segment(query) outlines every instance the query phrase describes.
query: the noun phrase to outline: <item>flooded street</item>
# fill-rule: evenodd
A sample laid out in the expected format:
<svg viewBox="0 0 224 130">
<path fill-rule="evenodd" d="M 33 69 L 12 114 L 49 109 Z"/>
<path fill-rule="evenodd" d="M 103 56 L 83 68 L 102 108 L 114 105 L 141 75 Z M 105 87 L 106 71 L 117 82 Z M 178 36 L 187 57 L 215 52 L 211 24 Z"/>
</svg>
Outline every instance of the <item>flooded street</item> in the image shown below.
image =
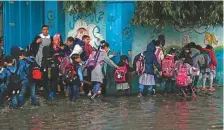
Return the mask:
<svg viewBox="0 0 224 130">
<path fill-rule="evenodd" d="M 223 101 L 222 88 L 217 88 L 217 91 L 211 94 L 210 93 L 204 94 L 200 93 L 199 97 L 195 100 L 190 99 L 184 99 L 175 95 L 165 95 L 148 96 L 143 98 L 131 97 L 104 97 L 93 100 L 83 97 L 79 99 L 74 103 L 69 102 L 68 99 L 63 99 L 59 98 L 52 102 L 46 100 L 41 98 L 41 106 L 37 107 L 31 106 L 29 100 L 22 109 L 9 111 L 7 108 L 2 108 L 0 115 L 0 130 L 41 130 L 46 129 L 59 130 L 141 130 L 190 130 L 221 130 L 223 115 Z"/>
</svg>

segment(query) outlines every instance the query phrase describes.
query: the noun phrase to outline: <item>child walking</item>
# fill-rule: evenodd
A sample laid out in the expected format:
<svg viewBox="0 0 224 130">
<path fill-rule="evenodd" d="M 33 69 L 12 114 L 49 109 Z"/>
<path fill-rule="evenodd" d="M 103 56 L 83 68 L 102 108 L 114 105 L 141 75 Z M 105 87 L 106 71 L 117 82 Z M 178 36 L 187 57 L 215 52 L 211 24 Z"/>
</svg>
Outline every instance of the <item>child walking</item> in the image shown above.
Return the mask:
<svg viewBox="0 0 224 130">
<path fill-rule="evenodd" d="M 21 81 L 21 74 L 18 67 L 16 67 L 12 64 L 14 64 L 14 60 L 13 56 L 6 56 L 4 60 L 5 62 L 6 68 L 2 68 L 0 72 L 0 79 L 6 79 L 5 82 L 4 86 L 1 87 L 5 89 L 7 88 L 7 95 L 9 95 L 11 99 L 11 107 L 13 108 L 17 108 L 18 106 L 17 94 L 19 94 L 20 90 L 17 91 L 17 87 L 19 89 L 21 89 L 22 86 Z M 12 81 L 12 77 L 13 75 L 17 77 L 17 78 Z M 14 81 L 18 81 L 17 80 L 18 78 L 19 82 L 16 83 Z"/>
<path fill-rule="evenodd" d="M 31 67 L 38 66 L 39 66 L 34 59 L 32 59 L 28 57 L 26 57 L 26 52 L 23 50 L 21 50 L 19 57 L 19 59 L 25 61 L 26 63 L 25 68 L 27 69 L 23 70 L 25 72 L 23 76 L 25 80 L 23 80 L 22 85 L 22 89 L 19 95 L 19 105 L 22 106 L 23 104 L 24 95 L 27 89 L 27 87 L 30 87 L 31 93 L 31 99 L 32 105 L 39 105 L 39 103 L 37 103 L 36 98 L 36 81 L 32 78 L 32 74 L 30 73 L 33 73 L 29 70 L 31 70 Z"/>
<path fill-rule="evenodd" d="M 94 69 L 92 70 L 91 75 L 91 81 L 95 83 L 93 90 L 93 94 L 94 93 L 92 97 L 90 98 L 94 99 L 97 94 L 101 94 L 101 88 L 102 90 L 101 85 L 103 84 L 104 76 L 103 72 L 101 71 L 103 71 L 104 63 L 105 62 L 111 66 L 115 68 L 120 68 L 108 57 L 107 53 L 109 52 L 109 49 L 110 51 L 109 44 L 105 42 L 103 43 L 102 43 L 98 58 L 97 63 Z"/>
<path fill-rule="evenodd" d="M 79 87 L 83 87 L 84 83 L 83 82 L 83 76 L 82 72 L 81 65 L 80 66 L 81 59 L 79 55 L 80 54 L 73 54 L 71 57 L 72 61 L 73 59 L 74 68 L 74 72 L 72 72 L 74 77 L 71 82 L 72 83 L 68 83 L 70 86 L 72 91 L 71 98 L 72 101 L 76 101 L 76 100 L 79 95 Z M 76 72 L 76 76 L 75 74 Z"/>
<path fill-rule="evenodd" d="M 156 48 L 154 44 L 153 43 L 149 43 L 147 47 L 147 50 L 142 54 L 144 55 L 145 69 L 143 73 L 140 77 L 139 82 L 139 92 L 138 97 L 142 97 L 142 94 L 145 86 L 148 86 L 148 91 L 151 92 L 152 92 L 153 86 L 155 86 L 154 71 L 154 65 L 156 66 L 159 71 L 160 75 L 162 74 L 161 69 L 161 67 L 158 62 L 155 55 Z"/>
<path fill-rule="evenodd" d="M 128 57 L 125 55 L 121 55 L 120 58 L 120 60 L 118 64 L 116 65 L 120 67 L 118 68 L 124 68 L 123 73 L 125 70 L 125 74 L 124 72 L 125 75 L 121 75 L 124 73 L 117 75 L 116 74 L 115 72 L 115 79 L 118 75 L 120 77 L 117 78 L 121 77 L 119 75 L 126 76 L 123 78 L 127 80 L 125 81 L 124 81 L 117 83 L 116 88 L 117 86 L 117 91 L 121 91 L 124 90 L 126 95 L 130 95 L 130 87 L 127 81 L 128 73 L 129 72 L 133 72 L 134 70 L 134 69 L 130 67 L 128 60 Z"/>
</svg>

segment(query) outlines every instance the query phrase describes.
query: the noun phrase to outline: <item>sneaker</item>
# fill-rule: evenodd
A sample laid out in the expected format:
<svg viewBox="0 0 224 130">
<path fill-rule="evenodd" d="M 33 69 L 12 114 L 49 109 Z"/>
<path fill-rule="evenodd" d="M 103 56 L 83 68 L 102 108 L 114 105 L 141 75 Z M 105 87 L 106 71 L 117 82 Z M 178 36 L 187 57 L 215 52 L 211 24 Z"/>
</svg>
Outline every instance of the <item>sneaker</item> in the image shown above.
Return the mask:
<svg viewBox="0 0 224 130">
<path fill-rule="evenodd" d="M 92 99 L 94 99 L 96 95 L 95 93 L 91 98 Z"/>
<path fill-rule="evenodd" d="M 207 90 L 206 87 L 202 87 L 202 91 L 206 91 Z"/>
<path fill-rule="evenodd" d="M 211 91 L 215 91 L 215 89 L 216 88 L 212 87 L 208 90 Z"/>
<path fill-rule="evenodd" d="M 88 93 L 88 97 L 91 97 L 93 95 L 90 93 Z"/>
<path fill-rule="evenodd" d="M 142 95 L 140 92 L 137 97 L 140 97 L 138 98 L 142 97 Z"/>
<path fill-rule="evenodd" d="M 152 89 L 152 94 L 155 94 L 156 93 L 155 89 Z"/>
</svg>

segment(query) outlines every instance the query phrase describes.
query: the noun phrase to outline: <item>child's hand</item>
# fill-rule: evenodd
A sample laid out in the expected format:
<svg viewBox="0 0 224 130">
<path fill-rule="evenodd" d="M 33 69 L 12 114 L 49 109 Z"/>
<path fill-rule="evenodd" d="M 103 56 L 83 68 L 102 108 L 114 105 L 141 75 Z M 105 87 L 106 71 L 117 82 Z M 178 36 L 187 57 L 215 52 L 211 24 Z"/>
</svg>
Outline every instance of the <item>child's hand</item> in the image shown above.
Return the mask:
<svg viewBox="0 0 224 130">
<path fill-rule="evenodd" d="M 159 75 L 162 76 L 162 71 L 161 72 L 160 70 Z"/>
<path fill-rule="evenodd" d="M 81 81 L 81 87 L 85 86 L 84 85 L 83 81 L 82 83 Z"/>
<path fill-rule="evenodd" d="M 63 46 L 60 47 L 63 51 L 65 47 Z"/>
</svg>

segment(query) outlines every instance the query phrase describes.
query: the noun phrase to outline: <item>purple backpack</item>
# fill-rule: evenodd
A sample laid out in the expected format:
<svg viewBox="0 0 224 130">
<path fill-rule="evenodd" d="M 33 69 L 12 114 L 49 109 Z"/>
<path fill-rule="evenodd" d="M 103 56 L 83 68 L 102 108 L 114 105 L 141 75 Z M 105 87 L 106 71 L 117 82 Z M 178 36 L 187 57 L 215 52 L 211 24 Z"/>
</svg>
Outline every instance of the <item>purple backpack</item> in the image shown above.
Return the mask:
<svg viewBox="0 0 224 130">
<path fill-rule="evenodd" d="M 89 70 L 92 70 L 96 67 L 99 55 L 100 55 L 100 50 L 98 49 L 97 51 L 93 51 L 91 55 L 90 53 L 90 55 L 87 61 L 86 60 L 85 68 Z"/>
<path fill-rule="evenodd" d="M 67 56 L 63 58 L 59 68 L 59 72 L 63 75 L 66 75 L 68 72 L 72 70 L 73 65 L 71 61 L 69 56 Z"/>
</svg>

